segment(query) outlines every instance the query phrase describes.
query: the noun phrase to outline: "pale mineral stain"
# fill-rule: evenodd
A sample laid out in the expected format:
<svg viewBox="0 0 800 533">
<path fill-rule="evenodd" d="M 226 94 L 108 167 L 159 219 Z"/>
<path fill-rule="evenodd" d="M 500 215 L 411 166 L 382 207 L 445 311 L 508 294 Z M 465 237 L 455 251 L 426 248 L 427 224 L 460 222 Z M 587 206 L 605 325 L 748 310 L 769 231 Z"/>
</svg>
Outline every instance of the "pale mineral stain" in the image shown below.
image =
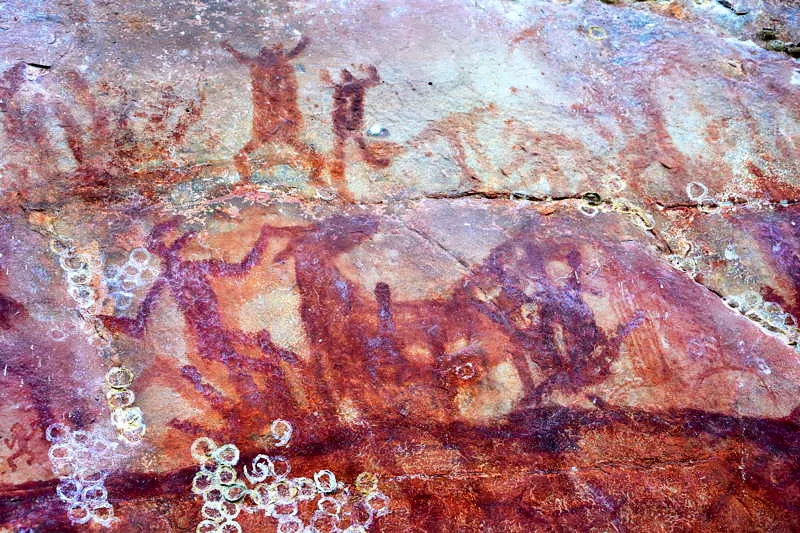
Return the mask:
<svg viewBox="0 0 800 533">
<path fill-rule="evenodd" d="M 464 276 L 463 267 L 437 245 L 410 231 L 398 228 L 397 231 L 376 234 L 372 239 L 358 246 L 349 254 L 337 259 L 336 266 L 351 279 L 358 282 L 365 287 L 374 287 L 379 281 L 390 285 L 393 302 L 400 302 L 447 295 L 456 287 L 458 282 Z M 421 255 L 420 250 L 427 252 Z"/>
<path fill-rule="evenodd" d="M 266 329 L 270 334 L 272 341 L 280 347 L 294 352 L 304 359 L 310 356 L 309 343 L 300 314 L 300 294 L 291 287 L 279 286 L 266 287 L 263 292 L 243 304 L 238 312 L 238 324 L 244 332 L 256 332 Z"/>
<path fill-rule="evenodd" d="M 186 420 L 194 419 L 207 421 L 209 415 L 198 408 L 197 403 L 187 399 L 170 387 L 161 385 L 151 385 L 140 393 L 137 399 L 140 406 L 147 415 L 148 431 L 161 435 L 171 431 L 169 424 L 175 418 L 175 413 L 181 413 L 180 418 Z"/>
<path fill-rule="evenodd" d="M 409 362 L 422 366 L 428 366 L 434 363 L 433 355 L 429 347 L 424 345 L 415 343 L 407 347 L 404 353 Z"/>
<path fill-rule="evenodd" d="M 352 399 L 346 398 L 339 402 L 337 410 L 337 416 L 341 422 L 347 425 L 354 425 L 362 422 L 362 414 Z"/>
<path fill-rule="evenodd" d="M 523 383 L 515 366 L 510 361 L 504 361 L 490 369 L 486 376 L 475 386 L 462 388 L 456 395 L 455 402 L 460 414 L 464 417 L 475 422 L 481 422 L 500 418 L 510 413 L 522 398 L 524 394 Z"/>
<path fill-rule="evenodd" d="M 571 278 L 577 277 L 573 270 L 565 261 L 548 261 L 545 266 L 545 270 L 550 278 L 559 285 L 562 286 L 569 284 Z"/>
</svg>

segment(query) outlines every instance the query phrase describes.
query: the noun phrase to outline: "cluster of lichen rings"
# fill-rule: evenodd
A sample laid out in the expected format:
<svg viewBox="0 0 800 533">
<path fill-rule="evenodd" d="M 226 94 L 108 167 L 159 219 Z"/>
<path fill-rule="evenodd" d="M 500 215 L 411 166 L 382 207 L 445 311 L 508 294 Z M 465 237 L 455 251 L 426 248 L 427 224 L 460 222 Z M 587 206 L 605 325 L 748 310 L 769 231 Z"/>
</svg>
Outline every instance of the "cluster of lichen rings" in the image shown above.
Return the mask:
<svg viewBox="0 0 800 533">
<path fill-rule="evenodd" d="M 108 371 L 105 377 L 105 394 L 111 413 L 111 420 L 117 430 L 120 439 L 130 444 L 138 443 L 142 440 L 146 431 L 146 426 L 143 420 L 143 414 L 140 408 L 133 405 L 135 398 L 135 394 L 130 388 L 134 378 L 134 374 L 129 368 L 121 366 L 115 366 Z"/>
</svg>

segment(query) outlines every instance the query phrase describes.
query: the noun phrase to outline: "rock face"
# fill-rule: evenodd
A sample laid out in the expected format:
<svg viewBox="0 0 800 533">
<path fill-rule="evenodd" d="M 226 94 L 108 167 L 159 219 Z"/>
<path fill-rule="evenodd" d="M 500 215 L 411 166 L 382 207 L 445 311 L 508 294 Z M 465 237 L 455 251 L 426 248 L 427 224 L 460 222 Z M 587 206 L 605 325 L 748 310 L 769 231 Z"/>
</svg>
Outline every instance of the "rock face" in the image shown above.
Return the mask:
<svg viewBox="0 0 800 533">
<path fill-rule="evenodd" d="M 800 359 L 796 316 L 800 316 L 800 70 L 800 11 L 794 1 L 652 0 L 280 2 L 7 3 L 0 11 L 3 49 L 0 94 L 0 526 L 3 531 L 306 532 L 357 531 L 795 531 L 800 529 Z"/>
</svg>

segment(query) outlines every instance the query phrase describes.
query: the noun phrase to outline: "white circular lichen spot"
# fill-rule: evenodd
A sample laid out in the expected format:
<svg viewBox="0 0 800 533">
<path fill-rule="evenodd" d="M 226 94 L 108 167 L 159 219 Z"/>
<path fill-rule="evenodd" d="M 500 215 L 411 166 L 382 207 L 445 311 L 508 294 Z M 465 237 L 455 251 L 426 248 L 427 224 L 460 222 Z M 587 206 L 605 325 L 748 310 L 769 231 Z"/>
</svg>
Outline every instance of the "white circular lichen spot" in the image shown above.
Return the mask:
<svg viewBox="0 0 800 533">
<path fill-rule="evenodd" d="M 367 131 L 367 135 L 374 137 L 383 137 L 388 136 L 388 130 L 379 123 L 375 123 L 370 126 Z"/>
</svg>

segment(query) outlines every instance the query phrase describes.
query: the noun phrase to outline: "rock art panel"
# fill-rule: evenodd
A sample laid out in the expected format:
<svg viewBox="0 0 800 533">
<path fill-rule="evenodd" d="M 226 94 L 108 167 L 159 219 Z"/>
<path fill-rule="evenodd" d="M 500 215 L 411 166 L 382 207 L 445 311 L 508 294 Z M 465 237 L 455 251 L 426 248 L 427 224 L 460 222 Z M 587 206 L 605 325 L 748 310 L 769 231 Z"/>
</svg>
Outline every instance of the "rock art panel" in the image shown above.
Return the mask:
<svg viewBox="0 0 800 533">
<path fill-rule="evenodd" d="M 800 377 L 798 185 L 800 13 L 791 2 L 548 0 L 462 2 L 315 2 L 11 3 L 0 10 L 0 368 L 0 531 L 316 532 L 415 531 L 794 531 L 800 528 Z"/>
</svg>

